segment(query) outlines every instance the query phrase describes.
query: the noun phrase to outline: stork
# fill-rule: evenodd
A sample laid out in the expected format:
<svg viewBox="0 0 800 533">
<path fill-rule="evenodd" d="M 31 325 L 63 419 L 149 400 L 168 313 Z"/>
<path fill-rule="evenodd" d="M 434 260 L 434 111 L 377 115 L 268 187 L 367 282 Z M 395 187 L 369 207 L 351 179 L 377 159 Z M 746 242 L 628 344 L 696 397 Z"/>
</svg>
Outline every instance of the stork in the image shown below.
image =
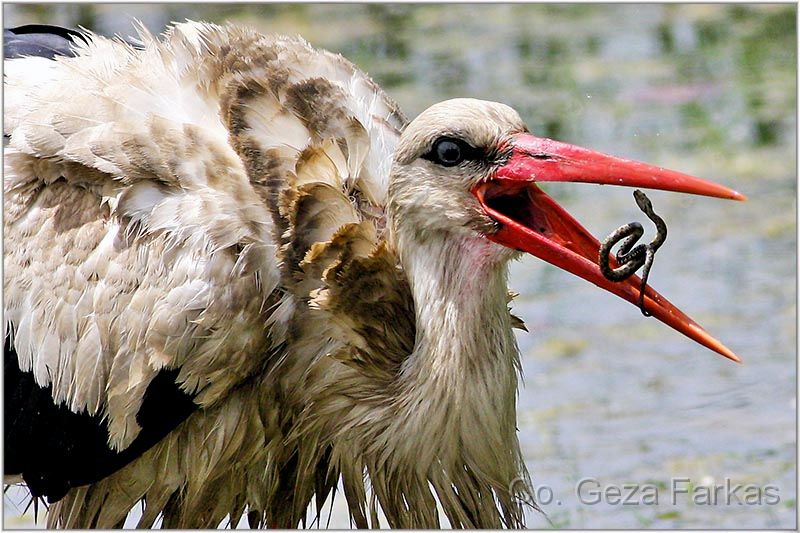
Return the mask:
<svg viewBox="0 0 800 533">
<path fill-rule="evenodd" d="M 587 182 L 650 188 L 739 200 L 745 197 L 725 187 L 684 174 L 533 136 L 515 111 L 500 103 L 458 98 L 434 105 L 410 122 L 380 87 L 343 57 L 313 48 L 300 38 L 260 34 L 246 28 L 189 22 L 175 25 L 159 39 L 140 28 L 137 44 L 43 27 L 12 30 L 5 59 L 4 302 L 5 352 L 5 475 L 23 479 L 33 496 L 49 499 L 49 527 L 120 527 L 135 504 L 144 503 L 139 525 L 205 529 L 246 515 L 251 526 L 294 527 L 303 524 L 311 501 L 319 510 L 341 482 L 352 522 L 360 528 L 378 524 L 379 508 L 391 527 L 439 528 L 438 504 L 452 527 L 522 527 L 529 481 L 516 434 L 515 400 L 520 364 L 513 328 L 520 321 L 508 311 L 507 264 L 524 251 L 638 305 L 639 277 L 610 282 L 598 267 L 599 242 L 536 184 L 551 181 Z M 643 309 L 684 335 L 733 360 L 737 356 L 647 285 Z"/>
</svg>

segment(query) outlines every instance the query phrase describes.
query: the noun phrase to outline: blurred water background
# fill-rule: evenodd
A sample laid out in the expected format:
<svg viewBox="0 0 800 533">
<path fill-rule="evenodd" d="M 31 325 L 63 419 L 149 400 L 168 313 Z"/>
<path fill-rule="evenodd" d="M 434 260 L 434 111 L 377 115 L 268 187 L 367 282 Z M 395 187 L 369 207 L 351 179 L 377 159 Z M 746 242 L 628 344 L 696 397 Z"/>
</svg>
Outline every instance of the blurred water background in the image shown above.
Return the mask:
<svg viewBox="0 0 800 533">
<path fill-rule="evenodd" d="M 512 267 L 510 286 L 521 294 L 514 302 L 515 313 L 525 319 L 531 332 L 518 335 L 526 379 L 519 396 L 519 428 L 524 454 L 546 515 L 530 511 L 527 522 L 533 528 L 796 528 L 797 176 L 797 61 L 796 6 L 792 4 L 638 5 L 534 5 L 148 4 L 3 4 L 5 27 L 34 22 L 84 26 L 106 35 L 130 35 L 134 17 L 155 33 L 180 19 L 239 22 L 267 31 L 302 35 L 314 45 L 342 53 L 373 76 L 411 117 L 435 101 L 460 95 L 502 101 L 516 108 L 535 133 L 680 170 L 729 185 L 750 197 L 746 204 L 657 192 L 648 195 L 669 226 L 669 239 L 659 253 L 650 280 L 655 287 L 744 358 L 744 365 L 734 364 L 697 345 L 615 297 L 529 256 Z M 645 222 L 628 189 L 571 184 L 544 187 L 599 238 L 632 219 Z M 643 488 L 627 505 L 575 492 L 584 478 L 596 479 L 583 489 L 631 484 L 656 486 L 658 503 L 643 498 Z M 761 488 L 761 503 L 736 504 L 754 489 L 739 490 L 729 505 L 721 491 L 716 505 L 693 501 L 693 493 L 725 482 Z M 12 488 L 4 498 L 5 527 L 30 527 L 33 523 L 23 490 Z M 341 496 L 334 506 L 331 527 L 349 527 Z M 695 491 L 672 498 L 671 488 L 676 478 L 689 478 L 679 486 Z M 780 501 L 765 497 L 769 484 Z"/>
</svg>

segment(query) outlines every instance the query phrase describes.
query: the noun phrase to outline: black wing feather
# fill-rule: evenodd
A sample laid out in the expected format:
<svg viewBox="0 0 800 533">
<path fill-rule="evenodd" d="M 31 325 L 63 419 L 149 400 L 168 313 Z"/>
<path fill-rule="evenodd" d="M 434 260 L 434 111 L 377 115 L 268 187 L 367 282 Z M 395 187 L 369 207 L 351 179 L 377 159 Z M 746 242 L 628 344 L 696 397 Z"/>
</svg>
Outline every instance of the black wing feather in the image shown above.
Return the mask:
<svg viewBox="0 0 800 533">
<path fill-rule="evenodd" d="M 73 45 L 80 40 L 86 42 L 86 37 L 77 31 L 56 26 L 32 24 L 4 30 L 3 43 L 4 58 L 8 59 L 24 57 L 40 57 L 52 59 L 58 56 L 74 57 L 76 55 Z"/>
<path fill-rule="evenodd" d="M 46 496 L 51 503 L 62 498 L 70 488 L 96 482 L 125 466 L 154 445 L 190 415 L 197 407 L 191 396 L 180 389 L 175 381 L 179 369 L 162 370 L 147 387 L 137 419 L 142 430 L 130 446 L 118 453 L 109 448 L 107 422 L 99 415 L 90 415 L 85 411 L 78 413 L 72 412 L 66 405 L 54 403 L 51 386 L 42 387 L 36 383 L 32 372 L 23 372 L 19 369 L 17 355 L 7 335 L 4 350 L 4 402 L 5 450 L 4 473 L 8 475 L 21 474 L 33 496 Z"/>
</svg>

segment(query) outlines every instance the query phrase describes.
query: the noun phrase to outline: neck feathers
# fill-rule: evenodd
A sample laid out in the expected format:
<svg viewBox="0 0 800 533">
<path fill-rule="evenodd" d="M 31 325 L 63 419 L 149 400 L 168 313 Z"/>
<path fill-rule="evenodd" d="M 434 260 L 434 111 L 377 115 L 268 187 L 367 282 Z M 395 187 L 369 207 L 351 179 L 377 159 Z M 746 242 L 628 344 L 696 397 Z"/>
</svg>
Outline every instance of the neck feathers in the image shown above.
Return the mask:
<svg viewBox="0 0 800 533">
<path fill-rule="evenodd" d="M 516 431 L 515 403 L 517 383 L 518 351 L 511 329 L 511 319 L 507 306 L 506 262 L 491 242 L 471 236 L 460 238 L 449 235 L 405 246 L 400 242 L 401 259 L 412 289 L 416 314 L 416 339 L 414 351 L 406 361 L 398 377 L 394 422 L 386 433 L 394 436 L 394 451 L 400 460 L 415 465 L 416 473 L 432 485 L 453 526 L 492 527 L 520 525 L 522 519 L 515 493 L 525 486 L 527 476 L 520 455 Z"/>
<path fill-rule="evenodd" d="M 403 372 L 403 378 L 444 380 L 448 386 L 478 382 L 493 389 L 502 384 L 516 386 L 514 365 L 518 358 L 517 348 L 511 329 L 511 319 L 507 307 L 507 270 L 505 261 L 499 260 L 496 253 L 497 245 L 481 238 L 445 236 L 403 248 L 401 254 L 404 269 L 407 273 L 415 302 L 417 335 L 413 354 L 406 362 Z M 498 383 L 484 383 L 496 371 L 514 378 L 512 383 L 502 377 Z"/>
</svg>

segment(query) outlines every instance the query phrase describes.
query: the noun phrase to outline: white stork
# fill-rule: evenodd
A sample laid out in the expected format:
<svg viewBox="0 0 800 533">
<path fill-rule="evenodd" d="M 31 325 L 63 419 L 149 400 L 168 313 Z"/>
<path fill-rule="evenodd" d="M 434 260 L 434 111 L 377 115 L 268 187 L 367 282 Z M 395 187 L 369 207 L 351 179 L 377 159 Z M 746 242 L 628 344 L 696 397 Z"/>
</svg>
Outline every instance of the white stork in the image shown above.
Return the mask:
<svg viewBox="0 0 800 533">
<path fill-rule="evenodd" d="M 679 173 L 532 136 L 514 110 L 498 103 L 458 98 L 435 105 L 410 122 L 376 84 L 343 57 L 315 49 L 301 39 L 261 34 L 239 27 L 184 22 L 157 39 L 140 29 L 139 44 L 41 27 L 12 31 L 5 63 L 4 298 L 5 354 L 5 475 L 22 477 L 34 497 L 49 498 L 49 527 L 119 527 L 133 506 L 145 502 L 139 526 L 148 528 L 162 515 L 164 527 L 215 527 L 228 517 L 235 525 L 246 511 L 252 526 L 300 526 L 312 501 L 320 508 L 341 480 L 351 519 L 358 527 L 377 525 L 379 507 L 392 527 L 438 528 L 437 500 L 452 527 L 523 527 L 522 500 L 529 484 L 516 433 L 515 399 L 520 359 L 511 327 L 520 323 L 508 310 L 507 263 L 524 250 L 637 304 L 640 278 L 612 283 L 598 269 L 598 241 L 534 184 L 547 180 L 627 185 L 743 200 L 735 191 Z M 730 359 L 736 356 L 648 286 L 643 306 L 658 319 Z"/>
</svg>

